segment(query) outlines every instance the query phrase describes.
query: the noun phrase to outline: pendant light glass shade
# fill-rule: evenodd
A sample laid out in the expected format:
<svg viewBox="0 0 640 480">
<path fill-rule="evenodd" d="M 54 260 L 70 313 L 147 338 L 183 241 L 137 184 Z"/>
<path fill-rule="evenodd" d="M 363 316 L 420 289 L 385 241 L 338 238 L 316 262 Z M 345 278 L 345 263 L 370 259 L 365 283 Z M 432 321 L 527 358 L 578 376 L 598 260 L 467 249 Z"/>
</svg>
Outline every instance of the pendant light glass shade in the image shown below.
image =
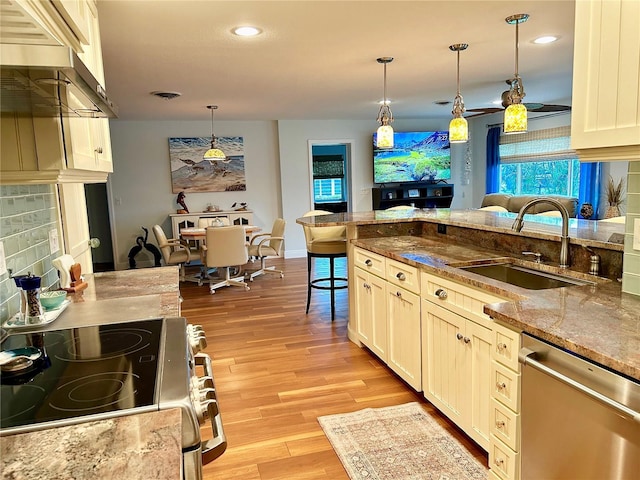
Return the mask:
<svg viewBox="0 0 640 480">
<path fill-rule="evenodd" d="M 517 104 L 513 104 L 507 107 L 504 116 L 504 133 L 523 133 L 527 131 L 528 125 L 527 110 L 524 104 L 519 103 Z"/>
<path fill-rule="evenodd" d="M 504 20 L 509 24 L 515 24 L 516 28 L 515 63 L 515 73 L 513 78 L 508 81 L 510 88 L 507 95 L 507 101 L 508 105 L 504 114 L 504 133 L 522 133 L 526 132 L 528 127 L 526 106 L 521 103 L 526 94 L 525 93 L 522 81 L 518 73 L 519 28 L 519 24 L 528 21 L 529 14 L 517 14 L 508 17 Z"/>
<path fill-rule="evenodd" d="M 448 46 L 450 50 L 457 52 L 457 93 L 454 99 L 452 112 L 453 118 L 450 122 L 449 129 L 449 143 L 464 143 L 468 141 L 468 121 L 462 116 L 465 111 L 465 108 L 462 95 L 460 93 L 460 77 L 459 73 L 460 69 L 460 52 L 468 48 L 468 44 L 456 44 Z"/>
<path fill-rule="evenodd" d="M 214 111 L 219 107 L 216 105 L 208 105 L 207 108 L 211 110 L 211 142 L 210 149 L 205 152 L 203 156 L 203 160 L 216 161 L 223 161 L 228 162 L 227 157 L 224 152 L 220 149 L 216 147 L 216 138 L 214 134 L 213 128 L 214 120 Z"/>
<path fill-rule="evenodd" d="M 378 114 L 377 120 L 380 125 L 376 134 L 376 147 L 382 149 L 394 148 L 394 132 L 391 124 L 393 121 L 393 115 L 389 106 L 386 95 L 386 65 L 394 60 L 392 57 L 382 57 L 377 59 L 377 63 L 382 63 L 384 67 L 383 82 L 383 101 Z"/>
<path fill-rule="evenodd" d="M 449 143 L 464 143 L 468 141 L 468 122 L 464 117 L 460 116 L 452 119 L 449 125 Z"/>
</svg>

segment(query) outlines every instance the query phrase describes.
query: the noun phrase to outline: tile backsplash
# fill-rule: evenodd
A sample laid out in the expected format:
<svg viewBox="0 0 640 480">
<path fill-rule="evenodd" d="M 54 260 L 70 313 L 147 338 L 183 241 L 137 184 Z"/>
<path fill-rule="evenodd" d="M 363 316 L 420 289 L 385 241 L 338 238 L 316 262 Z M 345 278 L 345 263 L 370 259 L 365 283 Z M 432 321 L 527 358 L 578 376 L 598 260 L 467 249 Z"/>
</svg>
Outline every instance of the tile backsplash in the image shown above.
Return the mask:
<svg viewBox="0 0 640 480">
<path fill-rule="evenodd" d="M 627 185 L 627 209 L 625 235 L 624 261 L 622 291 L 636 295 L 640 295 L 640 250 L 633 249 L 633 243 L 634 221 L 640 221 L 640 161 L 629 162 Z"/>
<path fill-rule="evenodd" d="M 7 269 L 11 269 L 13 275 L 23 275 L 29 272 L 42 278 L 42 288 L 56 288 L 59 284 L 58 273 L 51 261 L 62 254 L 62 240 L 59 229 L 59 211 L 55 185 L 1 185 L 0 190 L 0 242 L 2 242 Z M 0 274 L 0 323 L 2 323 L 19 311 L 19 292 L 8 272 Z M 58 236 L 58 250 L 51 252 L 50 233 L 53 229 Z"/>
</svg>

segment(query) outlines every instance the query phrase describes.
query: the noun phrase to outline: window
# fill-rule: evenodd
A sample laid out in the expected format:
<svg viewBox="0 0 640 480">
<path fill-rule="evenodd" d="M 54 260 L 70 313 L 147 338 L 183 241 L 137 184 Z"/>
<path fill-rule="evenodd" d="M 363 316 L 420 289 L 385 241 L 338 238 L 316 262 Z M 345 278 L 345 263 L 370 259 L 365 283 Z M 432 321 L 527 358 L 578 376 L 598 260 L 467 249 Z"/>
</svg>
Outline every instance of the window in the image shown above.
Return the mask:
<svg viewBox="0 0 640 480">
<path fill-rule="evenodd" d="M 314 179 L 314 201 L 318 203 L 327 202 L 340 202 L 344 201 L 343 192 L 342 178 L 330 178 L 328 179 Z"/>
<path fill-rule="evenodd" d="M 541 195 L 560 195 L 578 197 L 580 185 L 580 163 L 575 152 L 570 147 L 570 126 L 528 132 L 517 135 L 501 135 L 499 149 L 500 155 L 500 166 L 499 193 Z"/>
</svg>

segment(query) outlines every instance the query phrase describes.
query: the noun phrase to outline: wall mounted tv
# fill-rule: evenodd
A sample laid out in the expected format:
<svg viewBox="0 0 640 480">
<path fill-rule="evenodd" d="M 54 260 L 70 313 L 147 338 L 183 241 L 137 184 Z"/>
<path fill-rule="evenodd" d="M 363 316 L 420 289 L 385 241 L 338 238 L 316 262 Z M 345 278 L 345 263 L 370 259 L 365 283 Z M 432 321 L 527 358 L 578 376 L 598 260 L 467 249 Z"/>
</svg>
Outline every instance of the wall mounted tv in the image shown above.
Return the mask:
<svg viewBox="0 0 640 480">
<path fill-rule="evenodd" d="M 424 131 L 422 132 L 394 132 L 394 147 L 390 149 L 377 149 L 376 144 L 376 133 L 373 134 L 374 156 L 374 183 L 378 184 L 434 181 L 451 179 L 451 158 L 448 131 Z"/>
</svg>

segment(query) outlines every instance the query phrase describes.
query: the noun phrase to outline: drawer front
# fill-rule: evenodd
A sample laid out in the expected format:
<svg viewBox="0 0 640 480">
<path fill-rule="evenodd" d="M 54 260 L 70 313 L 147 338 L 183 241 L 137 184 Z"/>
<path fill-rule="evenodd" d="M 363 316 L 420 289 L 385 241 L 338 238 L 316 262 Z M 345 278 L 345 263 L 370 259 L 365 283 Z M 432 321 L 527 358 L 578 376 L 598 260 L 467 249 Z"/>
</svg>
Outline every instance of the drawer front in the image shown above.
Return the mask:
<svg viewBox="0 0 640 480">
<path fill-rule="evenodd" d="M 416 294 L 420 294 L 419 280 L 420 282 L 419 272 L 417 268 L 391 259 L 387 259 L 386 266 L 386 278 L 388 282 L 405 289 Z"/>
<path fill-rule="evenodd" d="M 430 301 L 467 318 L 471 318 L 474 321 L 490 329 L 492 321 L 490 317 L 484 313 L 483 309 L 485 304 L 497 303 L 507 301 L 506 299 L 493 295 L 488 294 L 484 291 L 424 272 L 421 272 L 421 296 Z"/>
<path fill-rule="evenodd" d="M 382 278 L 385 278 L 386 271 L 385 270 L 386 261 L 385 257 L 369 251 L 358 248 L 354 248 L 354 266 L 359 267 L 365 271 L 366 271 Z"/>
<path fill-rule="evenodd" d="M 498 475 L 505 480 L 517 480 L 519 477 L 519 454 L 514 452 L 500 442 L 496 441 L 491 443 L 489 454 L 489 467 L 497 472 Z"/>
<path fill-rule="evenodd" d="M 490 408 L 490 431 L 493 436 L 499 439 L 511 449 L 515 451 L 519 451 L 520 416 L 492 398 Z"/>
<path fill-rule="evenodd" d="M 492 361 L 491 366 L 492 397 L 506 406 L 516 413 L 520 412 L 520 374 L 513 371 L 496 362 Z"/>
<path fill-rule="evenodd" d="M 519 373 L 520 369 L 518 359 L 518 353 L 520 349 L 520 333 L 498 324 L 494 322 L 492 325 L 493 334 L 492 349 L 492 359 Z"/>
</svg>

